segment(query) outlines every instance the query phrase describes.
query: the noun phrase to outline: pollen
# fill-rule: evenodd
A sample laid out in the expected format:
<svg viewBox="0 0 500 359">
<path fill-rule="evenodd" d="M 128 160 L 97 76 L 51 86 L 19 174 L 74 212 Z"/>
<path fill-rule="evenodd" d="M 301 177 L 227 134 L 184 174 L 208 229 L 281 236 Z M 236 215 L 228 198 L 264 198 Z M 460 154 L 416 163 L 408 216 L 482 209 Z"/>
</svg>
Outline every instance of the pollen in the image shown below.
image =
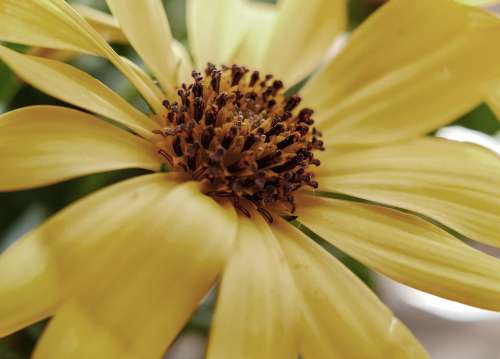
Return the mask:
<svg viewBox="0 0 500 359">
<path fill-rule="evenodd" d="M 178 89 L 176 102 L 163 101 L 168 113 L 162 120 L 162 130 L 157 130 L 159 151 L 173 170 L 185 171 L 193 180 L 204 182 L 207 195 L 220 198 L 228 198 L 241 213 L 250 217 L 249 206 L 253 206 L 268 222 L 273 222 L 272 209 L 291 213 L 295 211 L 294 193 L 304 186 L 318 188 L 318 183 L 311 168 L 320 165 L 320 161 L 314 157 L 314 150 L 324 150 L 321 133 L 314 128 L 313 110 L 300 107 L 301 99 L 297 94 L 286 96 L 283 82 L 270 75 L 263 76 L 257 71 L 250 71 L 244 67 L 235 65 L 218 67 L 209 63 L 204 74 L 192 71 L 192 84 L 184 84 Z"/>
</svg>

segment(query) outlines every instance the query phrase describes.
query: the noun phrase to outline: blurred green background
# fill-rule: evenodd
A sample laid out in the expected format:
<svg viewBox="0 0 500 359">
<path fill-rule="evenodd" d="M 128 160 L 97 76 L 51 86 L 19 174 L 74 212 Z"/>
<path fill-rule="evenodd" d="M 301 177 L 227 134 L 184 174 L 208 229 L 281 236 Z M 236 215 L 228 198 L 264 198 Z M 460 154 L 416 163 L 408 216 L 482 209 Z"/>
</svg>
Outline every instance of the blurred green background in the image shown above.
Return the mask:
<svg viewBox="0 0 500 359">
<path fill-rule="evenodd" d="M 141 172 L 128 170 L 107 174 L 93 175 L 40 189 L 9 193 L 0 193 L 0 252 L 27 231 L 41 223 L 49 216 L 77 199 L 102 187 L 135 175 Z M 20 107 L 38 104 L 64 104 L 18 81 L 16 77 L 4 64 L 0 62 L 0 113 Z M 105 60 L 84 56 L 72 61 L 76 65 L 97 77 L 135 104 L 142 107 L 142 104 L 133 90 L 118 72 L 111 67 Z M 15 359 L 28 358 L 45 323 L 40 323 L 15 334 L 0 340 L 0 359 Z M 489 134 L 493 134 L 500 131 L 500 123 L 486 105 L 481 105 L 457 121 L 457 124 Z M 187 43 L 187 34 L 185 18 L 185 0 L 166 0 L 165 4 L 174 36 L 183 43 Z M 349 0 L 350 30 L 354 29 L 380 5 L 381 1 L 375 0 Z M 207 335 L 214 298 L 210 298 L 201 306 L 185 330 Z M 341 258 L 351 269 L 370 285 L 372 284 L 369 272 L 353 260 L 330 248 L 334 254 Z M 75 1 L 107 11 L 104 0 Z M 117 46 L 116 50 L 125 55 L 138 59 L 130 48 L 125 46 Z M 24 47 L 15 47 L 19 50 L 24 50 Z"/>
</svg>

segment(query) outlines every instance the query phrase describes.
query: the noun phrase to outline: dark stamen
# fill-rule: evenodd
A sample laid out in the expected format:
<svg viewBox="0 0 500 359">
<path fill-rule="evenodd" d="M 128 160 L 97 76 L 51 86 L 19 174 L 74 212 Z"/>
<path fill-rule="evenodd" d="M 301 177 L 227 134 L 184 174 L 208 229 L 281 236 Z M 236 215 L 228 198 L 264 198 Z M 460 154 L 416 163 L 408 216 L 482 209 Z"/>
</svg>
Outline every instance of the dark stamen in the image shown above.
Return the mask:
<svg viewBox="0 0 500 359">
<path fill-rule="evenodd" d="M 218 67 L 209 63 L 203 74 L 193 70 L 191 84 L 183 84 L 177 90 L 177 102 L 164 100 L 163 104 L 168 112 L 163 119 L 164 127 L 153 131 L 160 154 L 174 171 L 181 170 L 189 173 L 193 180 L 200 181 L 209 188 L 207 195 L 231 200 L 235 208 L 245 216 L 251 217 L 248 204 L 253 206 L 268 223 L 274 222 L 272 212 L 275 208 L 293 213 L 296 207 L 294 192 L 303 187 L 319 188 L 311 169 L 321 164 L 314 156 L 314 151 L 324 149 L 321 133 L 314 128 L 313 111 L 307 108 L 300 109 L 301 99 L 297 94 L 286 99 L 283 82 L 267 74 L 263 79 L 257 70 L 246 76 L 248 70 L 244 67 L 235 65 Z"/>
</svg>

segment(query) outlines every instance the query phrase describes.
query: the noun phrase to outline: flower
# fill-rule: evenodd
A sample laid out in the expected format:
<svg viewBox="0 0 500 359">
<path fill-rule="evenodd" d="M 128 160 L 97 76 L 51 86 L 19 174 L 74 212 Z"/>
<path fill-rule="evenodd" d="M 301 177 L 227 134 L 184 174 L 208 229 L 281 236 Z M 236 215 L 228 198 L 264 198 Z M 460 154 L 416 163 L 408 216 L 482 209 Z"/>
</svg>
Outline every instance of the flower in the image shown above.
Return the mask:
<svg viewBox="0 0 500 359">
<path fill-rule="evenodd" d="M 321 64 L 326 49 L 345 28 L 345 1 L 284 1 L 275 7 L 230 0 L 195 0 L 188 3 L 188 19 L 193 54 L 198 70 L 189 78 L 190 61 L 184 49 L 172 39 L 161 1 L 107 0 L 126 37 L 156 77 L 161 89 L 139 67 L 117 55 L 98 32 L 118 28 L 95 12 L 86 13 L 94 28 L 63 0 L 0 0 L 0 39 L 43 48 L 94 54 L 109 59 L 134 85 L 152 109 L 151 116 L 140 112 L 96 79 L 67 64 L 46 58 L 27 56 L 0 46 L 0 58 L 26 81 L 51 95 L 96 115 L 65 107 L 33 106 L 6 113 L 0 117 L 0 191 L 11 191 L 41 186 L 92 173 L 137 167 L 154 172 L 108 187 L 73 204 L 14 244 L 0 256 L 0 335 L 6 335 L 46 317 L 54 316 L 39 343 L 33 358 L 160 358 L 210 288 L 221 278 L 207 358 L 294 358 L 300 353 L 306 358 L 422 358 L 428 356 L 411 334 L 363 283 L 337 260 L 280 215 L 294 214 L 299 227 L 318 235 L 376 271 L 421 290 L 482 308 L 500 310 L 500 262 L 466 245 L 435 224 L 443 225 L 479 242 L 500 246 L 500 162 L 495 154 L 471 145 L 423 136 L 491 97 L 499 74 L 500 48 L 491 45 L 500 37 L 499 20 L 481 11 L 446 0 L 392 0 L 355 31 L 340 56 Z M 283 97 L 283 83 L 295 84 L 309 75 L 321 66 L 298 96 Z"/>
</svg>

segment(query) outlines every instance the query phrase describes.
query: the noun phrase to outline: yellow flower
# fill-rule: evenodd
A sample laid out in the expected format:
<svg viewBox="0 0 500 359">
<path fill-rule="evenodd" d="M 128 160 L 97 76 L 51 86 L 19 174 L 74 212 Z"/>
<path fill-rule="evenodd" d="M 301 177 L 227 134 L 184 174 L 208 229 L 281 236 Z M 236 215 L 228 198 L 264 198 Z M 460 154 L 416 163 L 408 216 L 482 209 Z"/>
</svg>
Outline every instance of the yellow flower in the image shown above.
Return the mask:
<svg viewBox="0 0 500 359">
<path fill-rule="evenodd" d="M 33 106 L 6 113 L 0 117 L 0 191 L 11 191 L 41 186 L 92 173 L 128 168 L 141 168 L 155 172 L 111 186 L 73 204 L 24 237 L 0 256 L 0 335 L 6 335 L 46 317 L 54 316 L 39 343 L 33 358 L 160 358 L 208 291 L 220 278 L 218 300 L 207 355 L 208 359 L 235 358 L 325 358 L 426 358 L 427 354 L 409 332 L 362 282 L 313 241 L 280 216 L 294 211 L 297 221 L 367 266 L 407 285 L 481 308 L 500 310 L 500 262 L 467 246 L 426 219 L 441 223 L 479 242 L 500 246 L 500 162 L 495 155 L 476 146 L 423 136 L 488 99 L 500 73 L 500 47 L 492 46 L 500 37 L 499 20 L 483 12 L 446 0 L 392 0 L 355 31 L 342 54 L 322 65 L 302 90 L 302 105 L 298 97 L 284 98 L 281 79 L 290 86 L 308 76 L 321 64 L 328 46 L 345 28 L 345 0 L 285 0 L 277 7 L 232 0 L 193 0 L 188 3 L 189 34 L 196 66 L 202 72 L 192 74 L 187 52 L 172 39 L 161 0 L 107 0 L 126 37 L 155 76 L 162 89 L 139 68 L 116 54 L 99 33 L 112 30 L 114 39 L 121 36 L 111 18 L 91 11 L 84 14 L 93 26 L 62 0 L 0 0 L 0 39 L 45 48 L 98 55 L 107 58 L 134 84 L 154 113 L 144 115 L 96 79 L 69 65 L 51 59 L 27 56 L 0 46 L 0 58 L 31 85 L 95 115 L 63 107 Z M 332 192 L 362 198 L 371 203 L 332 198 Z M 312 117 L 323 136 L 312 130 Z M 103 116 L 121 128 L 95 117 Z"/>
</svg>

